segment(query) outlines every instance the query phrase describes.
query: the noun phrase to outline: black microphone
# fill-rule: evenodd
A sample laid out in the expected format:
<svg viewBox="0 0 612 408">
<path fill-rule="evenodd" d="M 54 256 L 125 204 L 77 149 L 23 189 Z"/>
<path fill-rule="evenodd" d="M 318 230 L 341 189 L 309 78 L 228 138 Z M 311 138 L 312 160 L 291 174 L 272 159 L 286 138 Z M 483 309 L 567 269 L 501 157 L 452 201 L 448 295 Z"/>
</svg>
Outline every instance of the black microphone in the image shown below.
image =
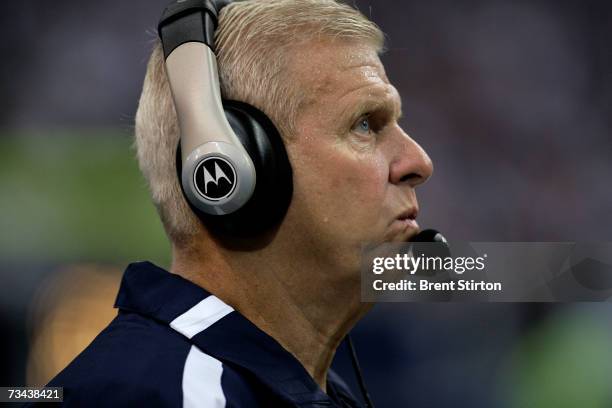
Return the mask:
<svg viewBox="0 0 612 408">
<path fill-rule="evenodd" d="M 445 237 L 438 231 L 434 229 L 426 229 L 413 236 L 408 242 L 413 243 L 410 248 L 414 256 L 418 256 L 423 255 L 429 257 L 439 257 L 443 258 L 448 257 L 451 255 L 450 247 Z"/>
<path fill-rule="evenodd" d="M 413 238 L 408 241 L 413 242 L 439 242 L 444 244 L 448 247 L 448 243 L 445 237 L 438 231 L 434 229 L 426 229 L 416 234 Z"/>
</svg>

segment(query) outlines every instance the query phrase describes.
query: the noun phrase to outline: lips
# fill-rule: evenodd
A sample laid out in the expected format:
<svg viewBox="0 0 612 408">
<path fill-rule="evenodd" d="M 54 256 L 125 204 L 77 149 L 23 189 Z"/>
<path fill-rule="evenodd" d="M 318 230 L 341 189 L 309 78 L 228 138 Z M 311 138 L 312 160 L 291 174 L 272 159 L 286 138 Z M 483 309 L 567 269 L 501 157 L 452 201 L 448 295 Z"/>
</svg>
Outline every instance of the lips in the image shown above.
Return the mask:
<svg viewBox="0 0 612 408">
<path fill-rule="evenodd" d="M 395 218 L 400 221 L 405 220 L 416 220 L 418 213 L 418 209 L 416 208 L 411 208 L 403 211 Z"/>
<path fill-rule="evenodd" d="M 402 241 L 408 240 L 419 232 L 420 228 L 416 220 L 418 213 L 418 207 L 410 207 L 400 212 L 391 222 L 391 236 Z"/>
</svg>

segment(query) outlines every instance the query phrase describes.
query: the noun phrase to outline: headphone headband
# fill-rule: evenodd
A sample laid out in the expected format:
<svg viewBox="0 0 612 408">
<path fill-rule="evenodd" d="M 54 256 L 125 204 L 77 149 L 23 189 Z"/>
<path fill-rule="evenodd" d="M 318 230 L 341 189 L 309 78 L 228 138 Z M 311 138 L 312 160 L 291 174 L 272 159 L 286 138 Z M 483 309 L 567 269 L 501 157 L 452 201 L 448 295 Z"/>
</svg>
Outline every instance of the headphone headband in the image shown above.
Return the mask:
<svg viewBox="0 0 612 408">
<path fill-rule="evenodd" d="M 179 46 L 187 42 L 200 42 L 205 44 L 214 51 L 214 33 L 218 24 L 218 10 L 215 4 L 209 0 L 186 0 L 172 3 L 166 7 L 158 24 L 158 33 L 163 42 L 164 57 L 167 58 L 172 51 Z"/>
</svg>

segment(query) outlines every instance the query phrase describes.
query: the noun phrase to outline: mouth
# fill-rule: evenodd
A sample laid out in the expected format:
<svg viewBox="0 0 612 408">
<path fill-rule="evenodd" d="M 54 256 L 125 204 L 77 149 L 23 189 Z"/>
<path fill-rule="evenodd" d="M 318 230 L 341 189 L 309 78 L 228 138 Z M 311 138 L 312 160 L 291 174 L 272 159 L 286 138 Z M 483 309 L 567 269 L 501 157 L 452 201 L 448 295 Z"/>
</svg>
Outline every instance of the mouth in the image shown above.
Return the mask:
<svg viewBox="0 0 612 408">
<path fill-rule="evenodd" d="M 396 216 L 391 223 L 391 231 L 394 238 L 399 238 L 399 240 L 404 241 L 408 240 L 419 232 L 420 228 L 416 220 L 418 213 L 418 208 L 412 207 L 403 211 Z"/>
</svg>

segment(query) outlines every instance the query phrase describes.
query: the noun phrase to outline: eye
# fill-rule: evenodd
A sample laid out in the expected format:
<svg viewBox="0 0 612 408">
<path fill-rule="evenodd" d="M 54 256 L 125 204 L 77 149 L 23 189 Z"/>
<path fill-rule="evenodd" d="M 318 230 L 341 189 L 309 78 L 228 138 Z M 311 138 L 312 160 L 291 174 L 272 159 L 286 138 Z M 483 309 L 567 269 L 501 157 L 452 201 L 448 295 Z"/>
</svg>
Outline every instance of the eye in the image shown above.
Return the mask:
<svg viewBox="0 0 612 408">
<path fill-rule="evenodd" d="M 361 118 L 357 120 L 353 126 L 352 131 L 363 134 L 369 134 L 372 130 L 372 129 L 369 116 L 362 116 Z"/>
</svg>

